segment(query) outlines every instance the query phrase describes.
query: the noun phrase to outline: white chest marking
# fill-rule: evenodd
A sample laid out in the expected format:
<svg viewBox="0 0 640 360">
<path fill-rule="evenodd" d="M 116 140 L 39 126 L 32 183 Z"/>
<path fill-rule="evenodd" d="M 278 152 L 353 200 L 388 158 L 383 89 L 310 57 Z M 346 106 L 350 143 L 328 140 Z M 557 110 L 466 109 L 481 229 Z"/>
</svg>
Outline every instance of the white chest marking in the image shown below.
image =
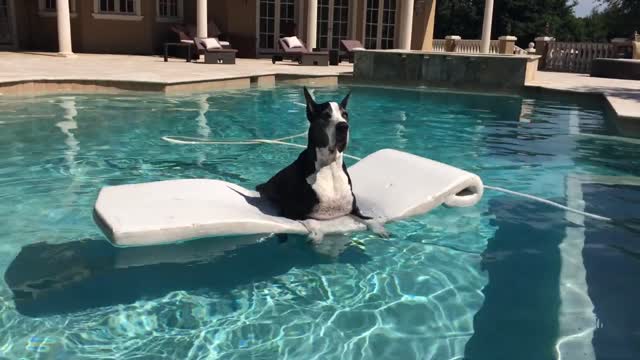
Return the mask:
<svg viewBox="0 0 640 360">
<path fill-rule="evenodd" d="M 347 176 L 342 168 L 342 153 L 336 152 L 332 154 L 326 149 L 316 149 L 317 160 L 316 163 L 316 172 L 308 177 L 307 182 L 315 192 L 320 202 L 315 206 L 310 215 L 312 218 L 321 220 L 330 219 L 346 215 L 352 211 L 353 197 Z M 331 161 L 328 165 L 320 167 L 321 165 L 327 163 L 327 157 L 335 157 L 335 161 Z"/>
</svg>

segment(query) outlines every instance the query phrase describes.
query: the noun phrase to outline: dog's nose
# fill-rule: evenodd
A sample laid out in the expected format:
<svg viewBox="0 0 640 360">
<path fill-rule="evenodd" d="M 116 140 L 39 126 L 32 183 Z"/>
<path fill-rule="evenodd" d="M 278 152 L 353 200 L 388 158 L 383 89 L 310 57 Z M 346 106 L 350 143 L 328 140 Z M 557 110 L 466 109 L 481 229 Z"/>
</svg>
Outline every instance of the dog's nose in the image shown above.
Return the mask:
<svg viewBox="0 0 640 360">
<path fill-rule="evenodd" d="M 347 122 L 340 122 L 336 124 L 336 132 L 339 133 L 345 133 L 348 131 L 349 127 L 349 126 Z"/>
</svg>

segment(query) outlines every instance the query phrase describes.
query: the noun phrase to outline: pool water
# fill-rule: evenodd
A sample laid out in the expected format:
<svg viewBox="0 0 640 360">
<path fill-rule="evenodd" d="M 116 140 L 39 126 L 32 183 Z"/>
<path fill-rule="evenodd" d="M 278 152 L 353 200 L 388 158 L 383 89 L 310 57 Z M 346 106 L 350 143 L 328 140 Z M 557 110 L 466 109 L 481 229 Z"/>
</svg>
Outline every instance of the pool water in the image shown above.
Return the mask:
<svg viewBox="0 0 640 360">
<path fill-rule="evenodd" d="M 293 160 L 300 149 L 269 144 L 228 146 L 171 144 L 161 139 L 167 135 L 222 139 L 279 138 L 307 130 L 301 87 L 280 87 L 180 96 L 148 95 L 82 95 L 0 98 L 0 267 L 5 280 L 0 285 L 0 358 L 17 359 L 488 359 L 640 359 L 640 292 L 637 288 L 640 268 L 640 141 L 619 137 L 604 108 L 592 99 L 573 99 L 560 96 L 514 96 L 355 87 L 349 106 L 352 132 L 348 153 L 360 157 L 383 148 L 396 148 L 478 173 L 486 184 L 534 195 L 614 219 L 605 223 L 530 200 L 488 190 L 479 205 L 465 209 L 441 207 L 425 215 L 389 225 L 390 240 L 364 233 L 328 238 L 317 249 L 296 236 L 283 243 L 273 236 L 207 239 L 176 245 L 129 249 L 113 248 L 92 221 L 92 206 L 102 186 L 181 178 L 215 178 L 253 187 Z M 315 90 L 318 100 L 340 100 L 348 90 L 345 86 Z"/>
</svg>

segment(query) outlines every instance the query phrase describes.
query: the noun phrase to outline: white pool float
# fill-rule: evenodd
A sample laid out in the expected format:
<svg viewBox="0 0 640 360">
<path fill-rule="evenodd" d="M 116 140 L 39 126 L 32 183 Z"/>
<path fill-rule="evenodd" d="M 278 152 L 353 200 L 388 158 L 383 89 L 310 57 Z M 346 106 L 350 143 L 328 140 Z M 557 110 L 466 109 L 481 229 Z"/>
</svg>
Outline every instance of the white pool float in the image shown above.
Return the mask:
<svg viewBox="0 0 640 360">
<path fill-rule="evenodd" d="M 225 181 L 206 179 L 184 179 L 105 187 L 100 191 L 95 205 L 94 216 L 96 222 L 113 244 L 119 246 L 138 246 L 164 244 L 201 238 L 229 235 L 279 234 L 309 234 L 307 227 L 300 222 L 277 216 L 274 207 L 255 192 Z M 463 207 L 475 205 L 483 195 L 483 183 L 477 175 L 442 163 L 396 150 L 384 149 L 367 156 L 349 168 L 354 193 L 363 214 L 372 216 L 383 223 L 425 213 L 442 204 L 453 207 Z M 325 234 L 345 233 L 366 230 L 366 225 L 348 216 L 330 220 L 317 221 L 320 231 Z"/>
</svg>

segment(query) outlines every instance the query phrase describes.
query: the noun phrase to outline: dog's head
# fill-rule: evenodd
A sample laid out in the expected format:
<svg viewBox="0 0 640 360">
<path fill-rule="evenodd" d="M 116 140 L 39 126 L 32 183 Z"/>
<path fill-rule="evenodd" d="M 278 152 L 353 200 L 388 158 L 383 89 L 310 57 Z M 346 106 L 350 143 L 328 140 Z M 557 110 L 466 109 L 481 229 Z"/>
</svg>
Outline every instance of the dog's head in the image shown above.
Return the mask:
<svg viewBox="0 0 640 360">
<path fill-rule="evenodd" d="M 345 96 L 343 100 L 339 103 L 334 102 L 316 103 L 305 86 L 304 91 L 306 102 L 306 112 L 310 125 L 308 136 L 309 147 L 321 149 L 331 155 L 344 152 L 347 146 L 349 138 L 349 133 L 348 114 L 346 109 L 350 93 Z"/>
</svg>

